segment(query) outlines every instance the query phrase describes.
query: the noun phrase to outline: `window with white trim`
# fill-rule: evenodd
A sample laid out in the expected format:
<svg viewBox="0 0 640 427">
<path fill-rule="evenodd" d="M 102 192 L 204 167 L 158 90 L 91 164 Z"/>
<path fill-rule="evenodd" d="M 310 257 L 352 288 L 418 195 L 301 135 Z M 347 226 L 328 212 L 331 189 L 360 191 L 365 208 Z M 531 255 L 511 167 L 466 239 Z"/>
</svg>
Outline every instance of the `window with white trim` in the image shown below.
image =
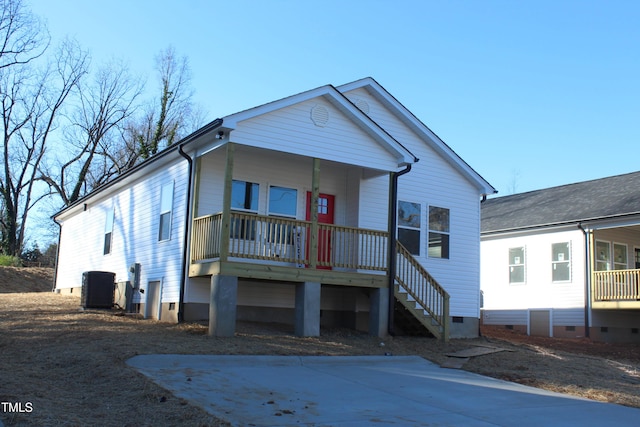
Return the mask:
<svg viewBox="0 0 640 427">
<path fill-rule="evenodd" d="M 106 212 L 105 225 L 104 237 L 103 254 L 105 255 L 110 254 L 112 249 L 112 241 L 114 218 L 114 210 L 115 209 L 111 208 Z"/>
<path fill-rule="evenodd" d="M 525 247 L 517 247 L 509 249 L 509 284 L 521 284 L 525 283 Z"/>
<path fill-rule="evenodd" d="M 624 270 L 628 268 L 627 245 L 625 244 L 613 243 L 613 253 L 614 255 L 613 260 L 614 270 Z"/>
<path fill-rule="evenodd" d="M 420 248 L 421 208 L 420 204 L 404 201 L 398 201 L 398 241 L 413 255 L 420 255 Z"/>
<path fill-rule="evenodd" d="M 268 209 L 269 215 L 274 215 L 295 218 L 297 211 L 297 190 L 295 189 L 277 186 L 269 186 L 269 192 Z"/>
<path fill-rule="evenodd" d="M 172 210 L 173 200 L 173 189 L 174 185 L 172 180 L 172 182 L 165 184 L 161 187 L 160 210 L 158 237 L 158 241 L 162 241 L 169 240 L 171 235 Z"/>
<path fill-rule="evenodd" d="M 429 206 L 428 239 L 428 256 L 434 258 L 443 258 L 448 259 L 450 254 L 450 209 L 433 206 Z"/>
<path fill-rule="evenodd" d="M 552 282 L 566 282 L 571 281 L 571 251 L 570 242 L 563 242 L 561 243 L 556 243 L 552 244 Z"/>
<path fill-rule="evenodd" d="M 276 216 L 295 219 L 297 214 L 297 189 L 277 186 L 269 186 L 268 207 L 268 214 L 271 216 Z M 278 224 L 271 224 L 267 232 L 267 240 L 270 242 L 276 242 L 289 244 L 293 244 L 295 234 L 293 231 L 293 226 Z M 322 209 L 322 205 L 319 203 L 319 209 Z"/>
<path fill-rule="evenodd" d="M 595 248 L 596 267 L 596 271 L 607 271 L 611 269 L 611 259 L 610 242 L 602 241 L 596 241 Z"/>
<path fill-rule="evenodd" d="M 238 180 L 232 180 L 231 205 L 231 209 L 235 211 L 239 211 L 251 213 L 257 213 L 259 204 L 259 184 L 255 183 Z M 231 224 L 231 237 L 238 239 L 255 240 L 256 236 L 256 224 L 255 220 L 249 219 L 235 219 Z"/>
</svg>

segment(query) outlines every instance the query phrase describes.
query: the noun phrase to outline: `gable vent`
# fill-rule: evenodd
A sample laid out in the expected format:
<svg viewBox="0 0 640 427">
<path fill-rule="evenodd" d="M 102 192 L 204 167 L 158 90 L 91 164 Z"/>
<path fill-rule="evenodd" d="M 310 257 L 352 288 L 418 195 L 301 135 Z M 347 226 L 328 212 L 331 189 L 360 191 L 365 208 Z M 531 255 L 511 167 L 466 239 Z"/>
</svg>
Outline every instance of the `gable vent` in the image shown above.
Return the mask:
<svg viewBox="0 0 640 427">
<path fill-rule="evenodd" d="M 325 127 L 329 121 L 329 112 L 327 108 L 321 105 L 315 105 L 311 110 L 311 119 L 314 124 L 319 127 Z"/>
<path fill-rule="evenodd" d="M 362 99 L 356 99 L 354 103 L 358 109 L 359 109 L 364 113 L 368 115 L 370 111 L 370 109 L 369 105 L 367 101 Z"/>
</svg>

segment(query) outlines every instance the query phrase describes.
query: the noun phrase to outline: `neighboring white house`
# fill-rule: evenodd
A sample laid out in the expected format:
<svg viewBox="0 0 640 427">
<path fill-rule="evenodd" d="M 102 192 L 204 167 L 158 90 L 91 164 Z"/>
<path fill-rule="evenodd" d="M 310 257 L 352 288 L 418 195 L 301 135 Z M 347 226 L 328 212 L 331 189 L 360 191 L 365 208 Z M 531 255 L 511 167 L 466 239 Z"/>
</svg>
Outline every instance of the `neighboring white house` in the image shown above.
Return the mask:
<svg viewBox="0 0 640 427">
<path fill-rule="evenodd" d="M 140 290 L 134 290 L 133 303 L 145 316 L 166 321 L 209 319 L 211 335 L 233 335 L 236 319 L 293 323 L 298 335 L 318 335 L 320 325 L 342 325 L 381 335 L 398 330 L 394 314 L 400 303 L 439 338 L 477 336 L 479 326 L 480 232 L 480 200 L 495 190 L 428 128 L 373 79 L 367 78 L 339 87 L 327 85 L 216 120 L 54 215 L 61 228 L 55 290 L 64 293 L 80 293 L 84 271 L 113 271 L 117 282 L 132 280 L 131 266 L 139 265 Z"/>
<path fill-rule="evenodd" d="M 483 295 L 483 324 L 502 325 L 533 335 L 561 337 L 588 337 L 600 341 L 640 341 L 640 172 L 627 174 L 486 200 L 482 205 L 481 264 L 481 287 Z"/>
</svg>

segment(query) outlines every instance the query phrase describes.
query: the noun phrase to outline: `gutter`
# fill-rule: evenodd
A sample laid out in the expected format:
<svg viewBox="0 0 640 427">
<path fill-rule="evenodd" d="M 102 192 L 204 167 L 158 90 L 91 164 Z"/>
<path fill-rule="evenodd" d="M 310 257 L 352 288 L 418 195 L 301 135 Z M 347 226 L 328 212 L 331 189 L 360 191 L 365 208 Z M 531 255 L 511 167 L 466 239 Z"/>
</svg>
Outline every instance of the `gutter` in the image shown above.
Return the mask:
<svg viewBox="0 0 640 427">
<path fill-rule="evenodd" d="M 192 198 L 192 194 L 194 181 L 193 172 L 193 160 L 183 149 L 186 144 L 205 132 L 199 132 L 192 134 L 192 138 L 189 138 L 178 145 L 178 152 L 188 163 L 188 176 L 189 176 L 187 188 L 187 204 L 185 216 L 183 243 L 182 266 L 181 270 L 180 287 L 177 318 L 178 316 L 178 323 L 184 322 L 184 294 L 185 294 L 188 259 L 189 255 L 189 247 L 188 243 L 190 239 L 192 207 L 193 207 Z M 223 119 L 218 119 L 211 123 L 212 126 L 206 128 L 206 132 L 219 128 L 223 124 Z"/>
<path fill-rule="evenodd" d="M 577 227 L 583 232 L 585 239 L 585 298 L 584 320 L 585 324 L 585 337 L 590 338 L 589 321 L 589 311 L 590 297 L 589 297 L 591 281 L 590 267 L 590 256 L 589 239 L 587 231 L 583 227 L 582 223 L 578 222 Z"/>
<path fill-rule="evenodd" d="M 396 235 L 397 221 L 397 190 L 399 177 L 410 172 L 412 168 L 412 164 L 408 164 L 405 169 L 397 172 L 393 172 L 391 181 L 390 196 L 389 229 L 389 233 L 388 264 L 389 268 L 388 275 L 389 294 L 388 299 L 388 332 L 391 336 L 395 336 L 394 323 L 394 319 L 395 297 L 394 292 L 396 269 L 396 249 L 397 239 Z M 416 158 L 416 162 L 420 159 Z"/>
</svg>

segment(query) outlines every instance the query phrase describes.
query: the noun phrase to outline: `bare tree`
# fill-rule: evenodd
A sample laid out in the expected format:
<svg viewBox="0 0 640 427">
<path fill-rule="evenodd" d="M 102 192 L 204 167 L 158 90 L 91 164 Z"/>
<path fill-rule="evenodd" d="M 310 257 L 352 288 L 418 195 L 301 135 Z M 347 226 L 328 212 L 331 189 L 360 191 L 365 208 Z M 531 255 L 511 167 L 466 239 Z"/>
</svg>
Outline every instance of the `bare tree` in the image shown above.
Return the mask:
<svg viewBox="0 0 640 427">
<path fill-rule="evenodd" d="M 160 79 L 160 98 L 150 106 L 141 122 L 134 127 L 134 132 L 139 148 L 140 156 L 145 159 L 155 154 L 161 149 L 171 145 L 191 130 L 187 127 L 193 113 L 192 98 L 193 92 L 190 87 L 191 73 L 186 57 L 177 58 L 174 48 L 169 47 L 156 57 L 156 66 Z"/>
<path fill-rule="evenodd" d="M 25 7 L 22 0 L 0 0 L 0 6 L 2 9 L 0 12 L 0 69 L 17 65 L 26 64 L 39 57 L 47 50 L 49 42 L 49 35 L 40 20 Z"/>
<path fill-rule="evenodd" d="M 121 172 L 118 141 L 125 123 L 135 110 L 134 103 L 140 94 L 142 86 L 132 79 L 125 66 L 113 62 L 98 70 L 92 83 L 79 85 L 78 105 L 73 117 L 73 121 L 64 134 L 64 141 L 69 151 L 67 158 L 60 161 L 58 167 L 43 168 L 42 178 L 61 198 L 65 206 L 71 204 L 96 187 L 103 184 Z"/>
<path fill-rule="evenodd" d="M 42 71 L 36 70 L 28 64 L 0 69 L 0 113 L 3 157 L 2 162 L 2 174 L 0 180 L 0 195 L 3 205 L 2 217 L 0 223 L 2 234 L 2 250 L 7 254 L 19 256 L 24 240 L 26 222 L 30 211 L 47 193 L 37 194 L 34 190 L 47 145 L 65 101 L 85 73 L 86 55 L 76 44 L 67 42 L 63 44 L 57 53 L 55 63 L 50 64 Z"/>
</svg>

